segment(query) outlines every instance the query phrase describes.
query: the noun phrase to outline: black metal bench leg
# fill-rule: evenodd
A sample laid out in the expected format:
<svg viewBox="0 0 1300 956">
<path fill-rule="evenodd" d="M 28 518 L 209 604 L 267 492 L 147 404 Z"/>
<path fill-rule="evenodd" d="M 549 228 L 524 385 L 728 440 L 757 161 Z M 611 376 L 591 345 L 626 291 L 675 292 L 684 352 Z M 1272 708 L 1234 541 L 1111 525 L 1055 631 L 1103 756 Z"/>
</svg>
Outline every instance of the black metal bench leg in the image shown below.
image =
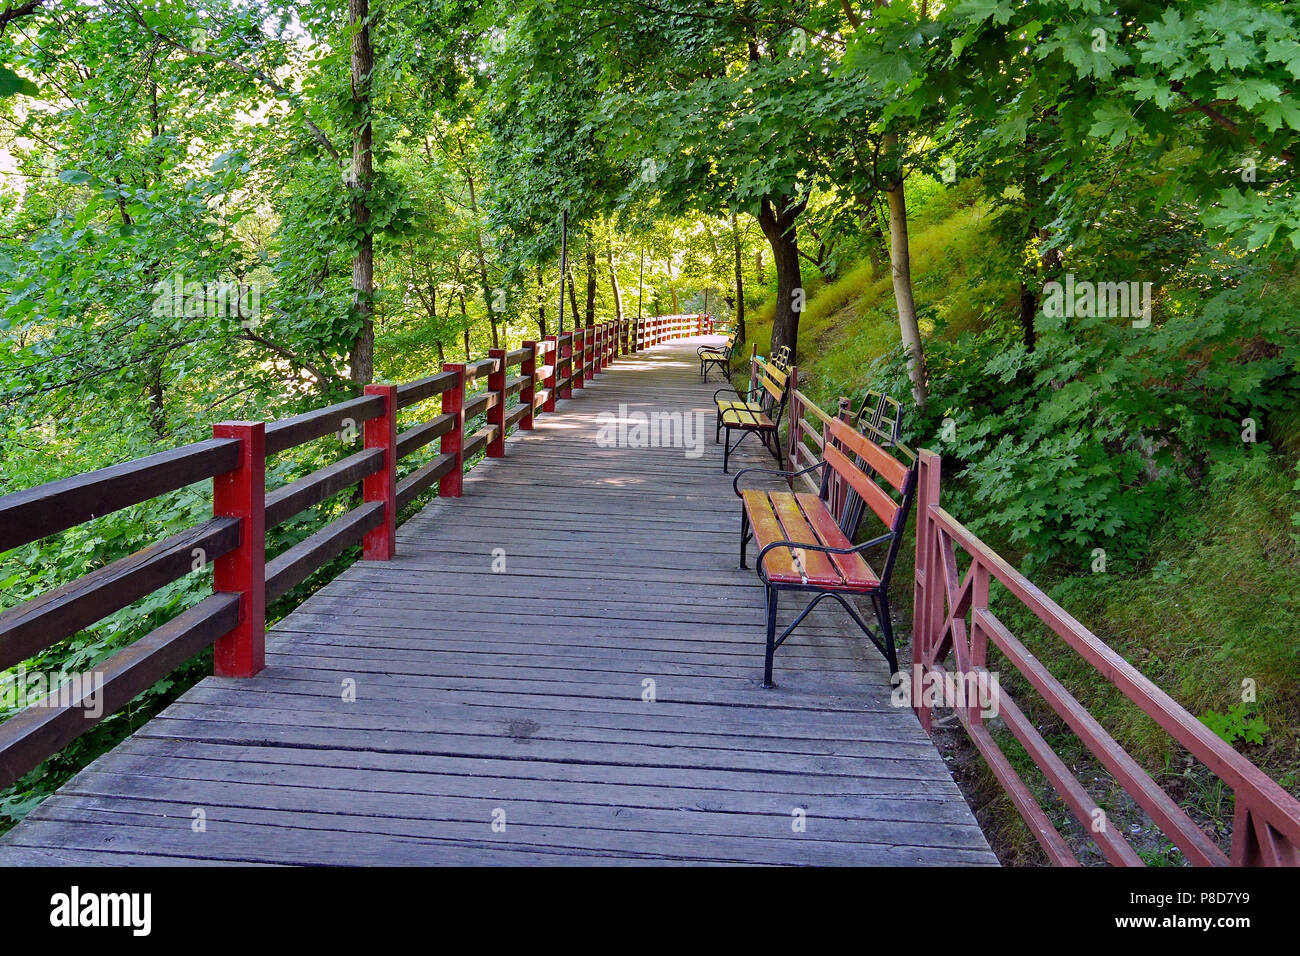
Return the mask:
<svg viewBox="0 0 1300 956">
<path fill-rule="evenodd" d="M 743 505 L 741 509 L 742 513 L 741 533 L 739 566 L 742 570 L 747 568 L 747 545 L 749 537 L 749 522 L 747 511 Z"/>
<path fill-rule="evenodd" d="M 767 619 L 765 665 L 763 687 L 770 688 L 774 686 L 773 679 L 773 661 L 775 649 L 775 635 L 777 611 L 777 589 L 768 584 L 767 589 Z"/>
<path fill-rule="evenodd" d="M 883 595 L 874 595 L 873 602 L 885 645 L 885 650 L 891 676 L 898 673 L 897 656 L 894 637 L 887 601 Z"/>
</svg>

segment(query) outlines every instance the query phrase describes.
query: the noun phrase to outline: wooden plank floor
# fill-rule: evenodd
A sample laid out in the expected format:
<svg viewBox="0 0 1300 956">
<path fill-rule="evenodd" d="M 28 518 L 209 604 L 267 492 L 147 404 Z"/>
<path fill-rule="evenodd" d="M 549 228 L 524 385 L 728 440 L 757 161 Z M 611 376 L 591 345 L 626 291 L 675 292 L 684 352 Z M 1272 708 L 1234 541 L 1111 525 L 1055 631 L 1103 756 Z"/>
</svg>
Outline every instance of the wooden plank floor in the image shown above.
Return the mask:
<svg viewBox="0 0 1300 956">
<path fill-rule="evenodd" d="M 399 530 L 399 558 L 388 564 L 359 562 L 302 605 L 268 636 L 267 669 L 251 680 L 207 678 L 115 750 L 94 762 L 0 841 L 0 864 L 836 864 L 959 865 L 997 862 L 943 763 L 909 709 L 890 706 L 885 662 L 826 604 L 776 655 L 776 689 L 762 689 L 763 592 L 752 571 L 737 570 L 738 507 L 712 437 L 711 396 L 718 383 L 700 384 L 694 359 L 695 339 L 625 357 L 530 432 L 510 439 L 505 459 L 482 462 L 467 475 L 463 499 L 437 501 Z M 681 448 L 600 447 L 597 434 L 622 410 L 696 415 L 705 440 L 699 457 Z M 754 444 L 734 462 L 772 465 Z"/>
</svg>

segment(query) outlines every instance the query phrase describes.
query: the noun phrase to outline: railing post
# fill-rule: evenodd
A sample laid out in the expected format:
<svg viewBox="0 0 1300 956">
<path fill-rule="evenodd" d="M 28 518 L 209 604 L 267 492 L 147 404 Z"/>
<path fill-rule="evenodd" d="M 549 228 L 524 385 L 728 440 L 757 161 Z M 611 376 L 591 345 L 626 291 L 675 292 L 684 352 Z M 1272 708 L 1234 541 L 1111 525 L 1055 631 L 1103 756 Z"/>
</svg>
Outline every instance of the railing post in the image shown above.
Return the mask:
<svg viewBox="0 0 1300 956">
<path fill-rule="evenodd" d="M 364 387 L 364 394 L 381 396 L 384 402 L 384 410 L 381 415 L 364 422 L 364 447 L 383 449 L 384 459 L 380 470 L 363 478 L 363 499 L 367 502 L 379 501 L 384 503 L 384 516 L 381 524 L 367 532 L 363 540 L 363 560 L 391 560 L 395 554 L 396 504 L 396 482 L 397 386 L 384 384 L 371 384 Z"/>
<path fill-rule="evenodd" d="M 549 358 L 549 372 L 545 380 L 545 387 L 547 395 L 542 409 L 543 413 L 552 413 L 556 411 L 557 391 L 556 385 L 560 366 L 560 349 L 558 335 L 544 336 L 543 341 L 552 343 L 552 348 L 547 354 Z"/>
<path fill-rule="evenodd" d="M 559 346 L 562 363 L 560 367 L 560 377 L 569 379 L 568 383 L 563 385 L 559 389 L 557 397 L 561 399 L 570 399 L 572 395 L 574 370 L 575 343 L 576 333 L 571 331 L 566 342 L 562 335 Z"/>
<path fill-rule="evenodd" d="M 519 421 L 519 430 L 532 430 L 534 426 L 534 412 L 536 392 L 536 374 L 537 342 L 530 340 L 522 343 L 522 347 L 526 350 L 527 354 L 521 363 L 521 374 L 525 380 L 520 395 L 520 402 L 526 406 L 526 411 Z"/>
<path fill-rule="evenodd" d="M 497 363 L 489 374 L 487 389 L 496 395 L 496 403 L 487 411 L 487 421 L 489 426 L 498 428 L 496 437 L 488 443 L 485 456 L 494 458 L 505 457 L 505 415 L 506 397 L 505 393 L 506 381 L 506 362 L 507 350 L 501 348 L 489 349 L 489 357 Z"/>
<path fill-rule="evenodd" d="M 932 617 L 933 597 L 940 593 L 941 584 L 938 579 L 936 535 L 933 528 L 931 507 L 939 504 L 941 459 L 931 451 L 921 449 L 918 456 L 916 507 L 916 536 L 912 654 L 912 674 L 905 676 L 912 684 L 912 696 L 913 706 L 924 730 L 929 733 L 931 725 L 931 708 L 921 705 L 918 691 L 932 646 L 934 621 Z"/>
<path fill-rule="evenodd" d="M 458 497 L 462 496 L 464 463 L 463 450 L 465 417 L 464 411 L 465 365 L 461 363 L 448 363 L 443 365 L 443 371 L 455 372 L 456 378 L 453 387 L 441 393 L 442 412 L 453 415 L 452 429 L 441 437 L 440 449 L 443 454 L 451 454 L 454 458 L 453 468 L 439 480 L 439 497 Z"/>
<path fill-rule="evenodd" d="M 597 324 L 589 329 L 593 337 L 593 346 L 592 350 L 593 364 L 593 376 L 603 373 L 604 361 L 604 329 L 603 324 Z"/>
<path fill-rule="evenodd" d="M 239 622 L 235 628 L 214 643 L 214 672 L 219 677 L 252 677 L 265 667 L 265 428 L 262 422 L 233 421 L 214 424 L 213 438 L 232 438 L 240 441 L 239 459 L 236 469 L 213 478 L 213 515 L 240 519 L 240 544 L 235 550 L 216 559 L 214 563 L 213 591 L 240 594 Z"/>
<path fill-rule="evenodd" d="M 574 360 L 572 371 L 572 386 L 577 389 L 585 389 L 585 368 L 587 363 L 588 341 L 586 329 L 579 327 L 574 330 L 572 343 Z"/>
</svg>

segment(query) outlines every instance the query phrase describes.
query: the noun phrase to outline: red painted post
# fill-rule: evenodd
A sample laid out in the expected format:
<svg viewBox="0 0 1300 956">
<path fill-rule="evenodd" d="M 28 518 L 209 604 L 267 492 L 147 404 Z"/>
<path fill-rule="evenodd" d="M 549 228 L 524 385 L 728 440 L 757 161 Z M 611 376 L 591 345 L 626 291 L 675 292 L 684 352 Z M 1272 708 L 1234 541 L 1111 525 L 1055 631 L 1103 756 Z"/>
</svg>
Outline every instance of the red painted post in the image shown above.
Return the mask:
<svg viewBox="0 0 1300 956">
<path fill-rule="evenodd" d="M 519 422 L 519 430 L 532 430 L 534 426 L 534 409 L 536 393 L 536 374 L 537 342 L 529 340 L 522 343 L 522 347 L 528 352 L 521 363 L 521 374 L 525 380 L 520 395 L 520 402 L 527 408 Z"/>
<path fill-rule="evenodd" d="M 592 337 L 592 376 L 602 373 L 603 368 L 603 330 L 602 325 L 598 324 L 587 329 Z"/>
<path fill-rule="evenodd" d="M 493 371 L 489 372 L 487 389 L 496 395 L 495 404 L 487 411 L 487 420 L 489 427 L 497 427 L 496 437 L 489 442 L 486 449 L 486 456 L 496 458 L 505 456 L 505 415 L 506 397 L 505 393 L 506 381 L 506 350 L 501 348 L 489 349 L 489 357 L 496 362 Z"/>
<path fill-rule="evenodd" d="M 939 504 L 940 486 L 940 457 L 925 449 L 919 451 L 918 462 L 916 509 L 916 543 L 912 656 L 912 674 L 906 678 L 913 681 L 913 706 L 924 730 L 929 733 L 931 725 L 931 708 L 919 705 L 917 674 L 923 674 L 931 650 L 935 620 L 932 614 L 936 597 L 941 594 L 937 563 L 938 552 L 930 508 Z"/>
<path fill-rule="evenodd" d="M 567 342 L 561 339 L 558 346 L 558 356 L 559 374 L 561 378 L 568 377 L 571 381 L 559 388 L 557 398 L 564 399 L 571 399 L 573 384 L 572 378 L 573 374 L 574 333 L 570 332 Z M 548 407 L 547 411 L 554 410 Z"/>
<path fill-rule="evenodd" d="M 442 411 L 453 415 L 452 429 L 441 437 L 440 449 L 443 454 L 451 454 L 454 458 L 453 468 L 439 480 L 439 497 L 462 497 L 464 462 L 463 450 L 465 417 L 464 408 L 465 365 L 461 363 L 448 363 L 443 365 L 443 371 L 455 372 L 456 378 L 451 388 L 441 393 L 441 403 Z"/>
<path fill-rule="evenodd" d="M 213 515 L 240 518 L 240 543 L 237 549 L 215 560 L 213 591 L 240 594 L 239 622 L 234 629 L 216 641 L 214 651 L 214 672 L 219 677 L 252 677 L 265 667 L 265 455 L 264 424 L 260 422 L 232 421 L 213 425 L 213 438 L 232 438 L 240 441 L 240 453 L 236 469 L 213 478 Z"/>
<path fill-rule="evenodd" d="M 612 365 L 617 358 L 619 353 L 619 338 L 617 324 L 607 321 L 606 326 L 607 343 L 609 351 L 608 364 Z"/>
<path fill-rule="evenodd" d="M 364 394 L 383 396 L 384 412 L 379 416 L 364 422 L 364 448 L 378 448 L 384 450 L 384 459 L 380 470 L 363 478 L 363 497 L 366 502 L 380 501 L 384 503 L 384 518 L 381 524 L 367 532 L 363 541 L 363 560 L 391 560 L 395 554 L 396 502 L 396 483 L 397 389 L 395 385 L 372 384 L 365 386 Z"/>
<path fill-rule="evenodd" d="M 545 413 L 551 413 L 556 411 L 557 390 L 556 385 L 560 359 L 558 336 L 552 335 L 544 337 L 543 341 L 551 344 L 551 349 L 545 354 L 544 361 L 549 367 L 549 372 L 545 378 L 544 387 L 548 393 L 541 410 Z"/>
<path fill-rule="evenodd" d="M 574 357 L 573 370 L 573 387 L 579 389 L 585 388 L 586 366 L 589 349 L 587 329 L 575 328 L 573 353 Z"/>
</svg>

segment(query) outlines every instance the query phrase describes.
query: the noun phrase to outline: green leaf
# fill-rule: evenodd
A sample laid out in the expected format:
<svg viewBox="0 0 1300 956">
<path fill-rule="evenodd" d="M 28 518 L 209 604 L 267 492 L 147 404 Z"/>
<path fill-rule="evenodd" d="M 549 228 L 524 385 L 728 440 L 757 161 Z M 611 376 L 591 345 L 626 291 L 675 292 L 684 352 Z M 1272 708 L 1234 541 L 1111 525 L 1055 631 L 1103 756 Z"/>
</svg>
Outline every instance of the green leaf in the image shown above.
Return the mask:
<svg viewBox="0 0 1300 956">
<path fill-rule="evenodd" d="M 31 96 L 39 96 L 39 88 L 32 82 L 26 79 L 4 66 L 0 66 L 0 98 L 19 94 Z"/>
</svg>

